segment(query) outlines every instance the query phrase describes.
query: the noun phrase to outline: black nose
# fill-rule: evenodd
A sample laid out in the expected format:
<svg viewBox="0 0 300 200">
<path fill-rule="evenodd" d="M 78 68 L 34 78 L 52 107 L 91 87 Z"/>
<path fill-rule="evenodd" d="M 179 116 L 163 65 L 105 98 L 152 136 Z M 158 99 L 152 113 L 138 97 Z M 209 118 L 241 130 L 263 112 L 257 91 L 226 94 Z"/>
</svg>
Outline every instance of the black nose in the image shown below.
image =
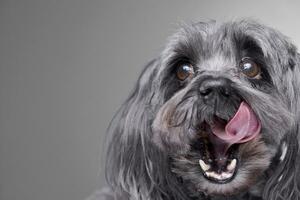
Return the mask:
<svg viewBox="0 0 300 200">
<path fill-rule="evenodd" d="M 230 80 L 225 78 L 220 78 L 208 77 L 203 80 L 200 85 L 199 92 L 201 96 L 204 100 L 209 101 L 211 100 L 212 101 L 216 99 L 217 98 L 224 97 L 226 98 L 230 96 L 230 92 L 231 88 L 230 84 Z"/>
</svg>

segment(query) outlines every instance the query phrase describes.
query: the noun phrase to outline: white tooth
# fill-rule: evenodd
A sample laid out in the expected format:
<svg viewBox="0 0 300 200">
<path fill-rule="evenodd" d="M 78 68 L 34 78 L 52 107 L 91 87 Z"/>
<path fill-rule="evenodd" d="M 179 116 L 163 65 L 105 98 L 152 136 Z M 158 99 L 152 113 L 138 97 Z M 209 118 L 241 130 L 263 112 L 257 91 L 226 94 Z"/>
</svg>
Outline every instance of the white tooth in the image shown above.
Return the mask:
<svg viewBox="0 0 300 200">
<path fill-rule="evenodd" d="M 233 159 L 227 167 L 228 172 L 229 171 L 233 171 L 236 167 L 237 161 L 236 159 Z"/>
<path fill-rule="evenodd" d="M 217 174 L 216 173 L 212 171 L 213 172 L 206 172 L 206 174 L 209 178 L 210 177 L 216 178 L 217 176 Z"/>
<path fill-rule="evenodd" d="M 224 173 L 221 174 L 222 178 L 223 179 L 227 179 L 232 177 L 233 175 L 233 173 L 222 172 Z"/>
<path fill-rule="evenodd" d="M 205 172 L 205 174 L 207 177 L 211 177 L 211 173 L 213 172 Z"/>
<path fill-rule="evenodd" d="M 214 174 L 214 178 L 219 180 L 223 180 L 222 179 L 221 175 L 217 174 Z"/>
<path fill-rule="evenodd" d="M 200 158 L 199 162 L 200 166 L 201 167 L 203 171 L 208 171 L 210 169 L 210 165 L 207 164 L 202 160 Z"/>
<path fill-rule="evenodd" d="M 218 174 L 212 171 L 213 172 L 206 172 L 206 175 L 209 177 L 215 178 L 216 179 L 221 180 L 221 175 Z"/>
</svg>

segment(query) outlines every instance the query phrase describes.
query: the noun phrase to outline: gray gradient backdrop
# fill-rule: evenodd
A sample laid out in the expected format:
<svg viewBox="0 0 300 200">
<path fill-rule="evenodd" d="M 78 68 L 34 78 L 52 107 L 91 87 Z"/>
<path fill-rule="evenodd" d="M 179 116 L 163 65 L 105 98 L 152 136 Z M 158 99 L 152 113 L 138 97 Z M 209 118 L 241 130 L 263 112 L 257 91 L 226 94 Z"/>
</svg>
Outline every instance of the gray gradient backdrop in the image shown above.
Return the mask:
<svg viewBox="0 0 300 200">
<path fill-rule="evenodd" d="M 176 28 L 178 23 L 182 21 L 216 19 L 220 21 L 242 17 L 253 17 L 282 31 L 300 45 L 300 4 L 292 1 L 273 1 L 212 0 L 208 1 L 192 0 L 153 0 L 149 1 L 133 0 L 108 0 L 104 1 L 88 0 L 0 0 L 0 200 L 82 200 L 98 188 L 104 185 L 102 149 L 105 130 L 114 113 L 132 88 L 144 64 L 160 52 L 167 38 Z"/>
</svg>

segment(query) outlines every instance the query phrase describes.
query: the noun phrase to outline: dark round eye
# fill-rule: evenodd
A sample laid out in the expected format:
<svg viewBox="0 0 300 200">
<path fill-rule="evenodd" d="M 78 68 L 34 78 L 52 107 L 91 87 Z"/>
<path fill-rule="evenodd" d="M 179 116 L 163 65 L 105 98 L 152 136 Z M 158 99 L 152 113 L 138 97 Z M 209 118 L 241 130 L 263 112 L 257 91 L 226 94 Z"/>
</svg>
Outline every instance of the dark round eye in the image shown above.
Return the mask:
<svg viewBox="0 0 300 200">
<path fill-rule="evenodd" d="M 256 63 L 250 58 L 246 58 L 248 57 L 242 59 L 239 66 L 243 74 L 244 74 L 250 78 L 259 78 L 260 72 L 261 74 L 261 69 L 259 65 Z"/>
<path fill-rule="evenodd" d="M 177 72 L 176 74 L 178 79 L 182 81 L 183 81 L 189 77 L 190 77 L 194 74 L 194 70 L 192 66 L 192 65 L 185 63 L 186 64 L 182 64 L 178 67 Z"/>
</svg>

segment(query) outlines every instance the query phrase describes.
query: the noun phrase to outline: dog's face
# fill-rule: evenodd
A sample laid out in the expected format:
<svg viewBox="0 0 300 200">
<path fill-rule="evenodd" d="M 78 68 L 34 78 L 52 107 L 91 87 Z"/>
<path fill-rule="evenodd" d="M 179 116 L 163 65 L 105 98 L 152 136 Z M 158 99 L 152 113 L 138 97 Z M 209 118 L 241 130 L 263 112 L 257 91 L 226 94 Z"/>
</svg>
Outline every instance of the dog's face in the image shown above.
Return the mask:
<svg viewBox="0 0 300 200">
<path fill-rule="evenodd" d="M 235 194 L 258 185 L 265 175 L 267 170 L 282 152 L 282 140 L 293 123 L 293 100 L 295 96 L 293 89 L 293 70 L 294 64 L 291 52 L 293 48 L 282 35 L 272 29 L 256 24 L 242 21 L 238 23 L 230 23 L 219 25 L 212 23 L 199 23 L 187 26 L 181 30 L 171 38 L 159 61 L 148 70 L 152 72 L 151 77 L 152 81 L 151 90 L 155 91 L 149 104 L 154 113 L 154 117 L 152 125 L 153 141 L 162 151 L 167 152 L 170 162 L 172 173 L 176 175 L 190 191 L 192 196 L 198 192 L 221 195 Z M 146 71 L 140 80 L 146 82 L 150 77 Z"/>
<path fill-rule="evenodd" d="M 109 133 L 111 140 L 107 156 L 106 171 L 109 182 L 119 199 L 154 199 L 158 200 L 207 199 L 206 195 L 212 197 L 222 195 L 234 195 L 233 199 L 250 199 L 254 196 L 259 196 L 263 199 L 299 199 L 299 179 L 300 170 L 298 156 L 299 114 L 300 60 L 296 48 L 279 31 L 248 20 L 218 24 L 213 22 L 192 24 L 184 27 L 172 37 L 161 55 L 148 64 L 139 79 L 133 92 L 122 106 L 112 122 Z"/>
</svg>

